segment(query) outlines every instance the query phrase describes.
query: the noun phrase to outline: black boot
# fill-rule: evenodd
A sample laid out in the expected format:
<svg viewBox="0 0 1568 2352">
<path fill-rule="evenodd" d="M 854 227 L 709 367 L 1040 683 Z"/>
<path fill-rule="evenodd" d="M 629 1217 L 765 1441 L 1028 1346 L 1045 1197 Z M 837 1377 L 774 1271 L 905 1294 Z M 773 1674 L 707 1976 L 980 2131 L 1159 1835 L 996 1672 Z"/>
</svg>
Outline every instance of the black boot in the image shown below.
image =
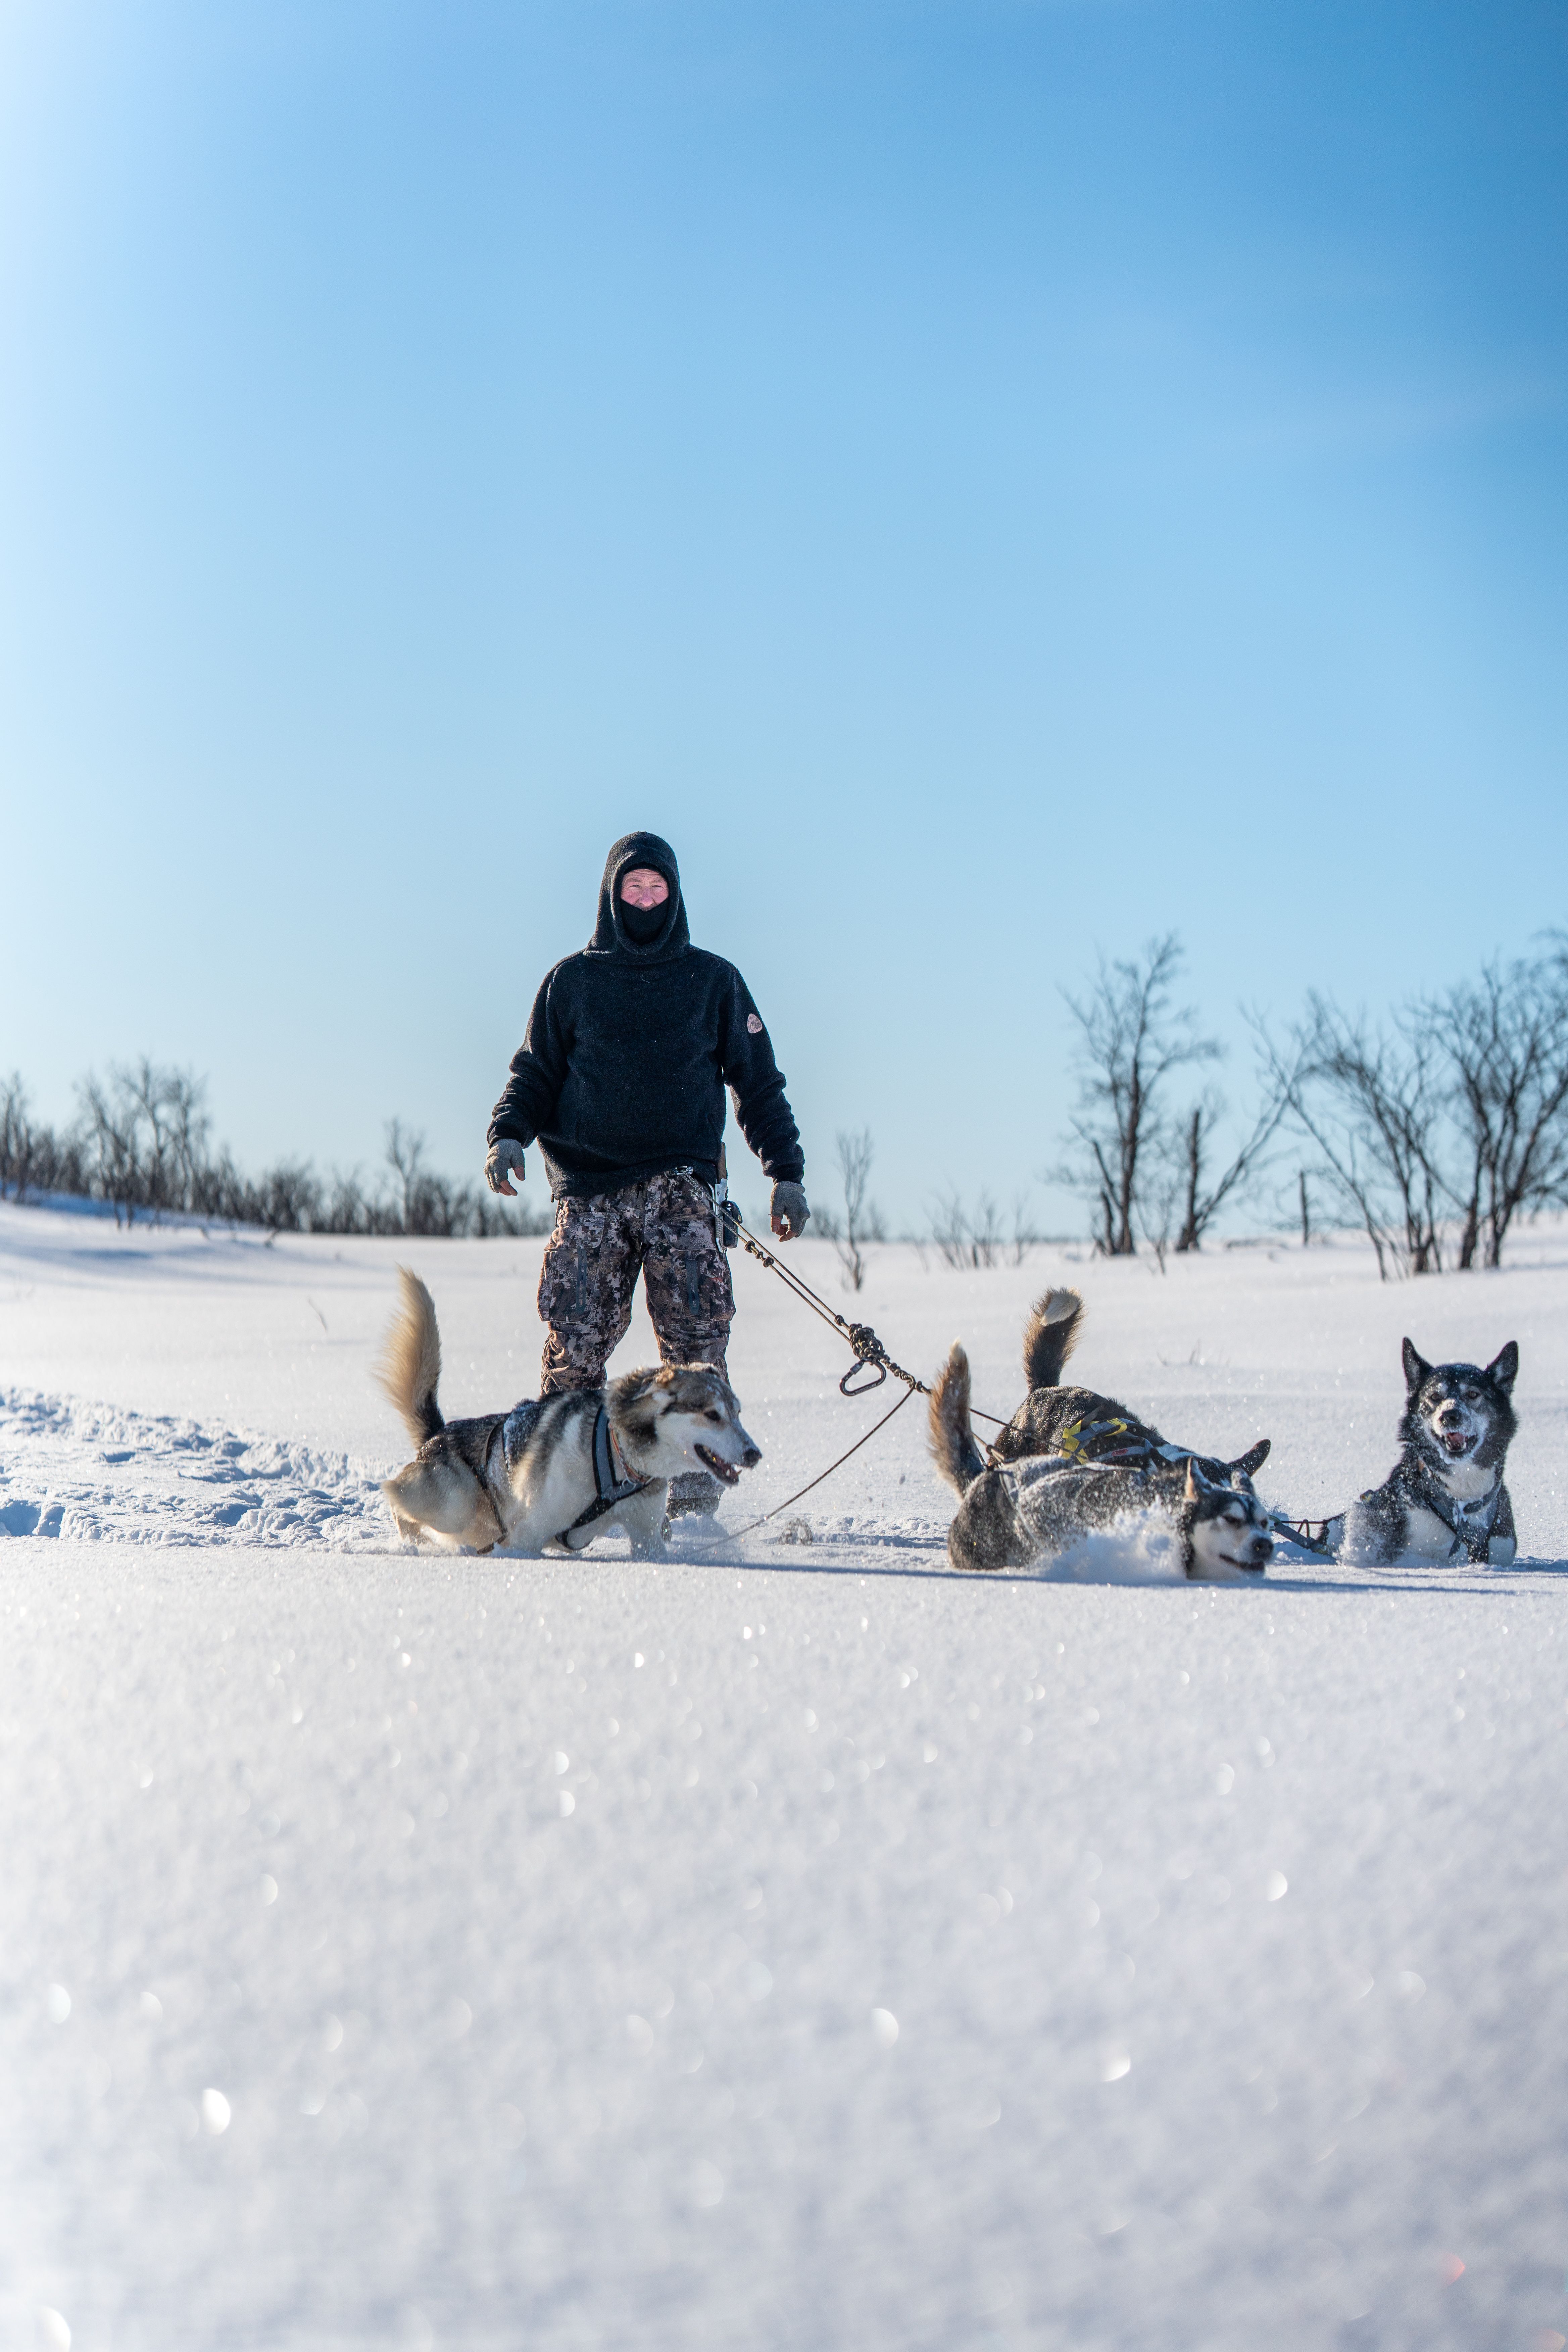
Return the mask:
<svg viewBox="0 0 1568 2352">
<path fill-rule="evenodd" d="M 690 1514 L 710 1517 L 716 1514 L 723 1490 L 719 1480 L 707 1471 L 695 1471 L 679 1475 L 669 1482 L 667 1516 L 673 1520 Z"/>
</svg>

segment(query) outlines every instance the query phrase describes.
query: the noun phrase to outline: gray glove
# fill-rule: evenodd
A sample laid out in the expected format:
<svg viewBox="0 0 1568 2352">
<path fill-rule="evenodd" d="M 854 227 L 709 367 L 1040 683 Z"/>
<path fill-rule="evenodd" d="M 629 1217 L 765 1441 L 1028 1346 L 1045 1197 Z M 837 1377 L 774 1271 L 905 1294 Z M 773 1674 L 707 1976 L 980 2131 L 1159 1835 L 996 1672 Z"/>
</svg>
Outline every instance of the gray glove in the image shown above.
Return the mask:
<svg viewBox="0 0 1568 2352">
<path fill-rule="evenodd" d="M 799 1235 L 809 1219 L 810 1212 L 804 1188 L 798 1181 L 782 1181 L 773 1184 L 770 1204 L 770 1221 L 773 1233 L 783 1239 Z"/>
<path fill-rule="evenodd" d="M 485 1167 L 486 1181 L 493 1192 L 515 1198 L 513 1184 L 508 1180 L 513 1176 L 520 1186 L 524 1181 L 524 1148 L 511 1139 L 501 1138 L 489 1148 Z"/>
</svg>

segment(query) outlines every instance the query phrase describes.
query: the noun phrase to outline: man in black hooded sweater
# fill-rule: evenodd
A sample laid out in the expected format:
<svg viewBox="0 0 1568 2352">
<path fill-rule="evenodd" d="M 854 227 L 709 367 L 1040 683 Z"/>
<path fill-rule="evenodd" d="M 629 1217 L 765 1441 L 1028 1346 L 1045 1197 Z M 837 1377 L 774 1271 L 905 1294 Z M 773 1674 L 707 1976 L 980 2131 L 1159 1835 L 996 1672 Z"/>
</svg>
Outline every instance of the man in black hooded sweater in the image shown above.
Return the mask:
<svg viewBox="0 0 1568 2352">
<path fill-rule="evenodd" d="M 734 1307 L 727 1258 L 716 1233 L 714 1189 L 721 1174 L 726 1085 L 743 1137 L 773 1181 L 771 1227 L 784 1240 L 800 1233 L 808 1217 L 800 1139 L 762 1017 L 735 967 L 691 945 L 674 851 L 658 835 L 637 831 L 616 843 L 605 863 L 593 940 L 546 974 L 490 1125 L 486 1175 L 492 1190 L 510 1195 L 523 1174 L 524 1147 L 538 1139 L 558 1208 L 542 1270 L 538 1307 L 547 1325 L 542 1392 L 596 1386 L 627 1324 L 639 1271 L 664 1362 L 710 1361 L 722 1369 Z M 712 1508 L 719 1484 L 701 1473 L 674 1482 L 673 1507 Z"/>
</svg>

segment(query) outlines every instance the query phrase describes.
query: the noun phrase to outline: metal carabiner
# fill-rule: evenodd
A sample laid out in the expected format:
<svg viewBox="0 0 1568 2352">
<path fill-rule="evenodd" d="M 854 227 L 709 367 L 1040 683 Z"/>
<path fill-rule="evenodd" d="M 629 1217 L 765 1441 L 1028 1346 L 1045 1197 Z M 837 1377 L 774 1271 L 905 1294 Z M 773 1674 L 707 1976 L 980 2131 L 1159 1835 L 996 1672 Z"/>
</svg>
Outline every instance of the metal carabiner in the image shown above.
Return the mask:
<svg viewBox="0 0 1568 2352">
<path fill-rule="evenodd" d="M 847 1371 L 838 1384 L 841 1394 L 847 1398 L 855 1398 L 871 1392 L 884 1383 L 888 1375 L 887 1361 L 869 1357 L 860 1357 Z M 848 1384 L 861 1370 L 874 1372 L 875 1377 L 856 1387 Z"/>
</svg>

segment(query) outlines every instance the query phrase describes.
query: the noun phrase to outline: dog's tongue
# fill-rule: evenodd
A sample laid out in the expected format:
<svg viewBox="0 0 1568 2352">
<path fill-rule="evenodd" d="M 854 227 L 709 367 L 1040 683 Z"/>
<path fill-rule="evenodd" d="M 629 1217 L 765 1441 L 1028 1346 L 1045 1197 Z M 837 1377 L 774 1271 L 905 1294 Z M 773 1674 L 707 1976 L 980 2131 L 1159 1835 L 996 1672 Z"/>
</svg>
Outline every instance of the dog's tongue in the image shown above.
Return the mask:
<svg viewBox="0 0 1568 2352">
<path fill-rule="evenodd" d="M 1468 1434 L 1462 1431 L 1451 1430 L 1444 1433 L 1444 1443 L 1450 1454 L 1458 1454 L 1466 1450 L 1469 1443 Z"/>
</svg>

